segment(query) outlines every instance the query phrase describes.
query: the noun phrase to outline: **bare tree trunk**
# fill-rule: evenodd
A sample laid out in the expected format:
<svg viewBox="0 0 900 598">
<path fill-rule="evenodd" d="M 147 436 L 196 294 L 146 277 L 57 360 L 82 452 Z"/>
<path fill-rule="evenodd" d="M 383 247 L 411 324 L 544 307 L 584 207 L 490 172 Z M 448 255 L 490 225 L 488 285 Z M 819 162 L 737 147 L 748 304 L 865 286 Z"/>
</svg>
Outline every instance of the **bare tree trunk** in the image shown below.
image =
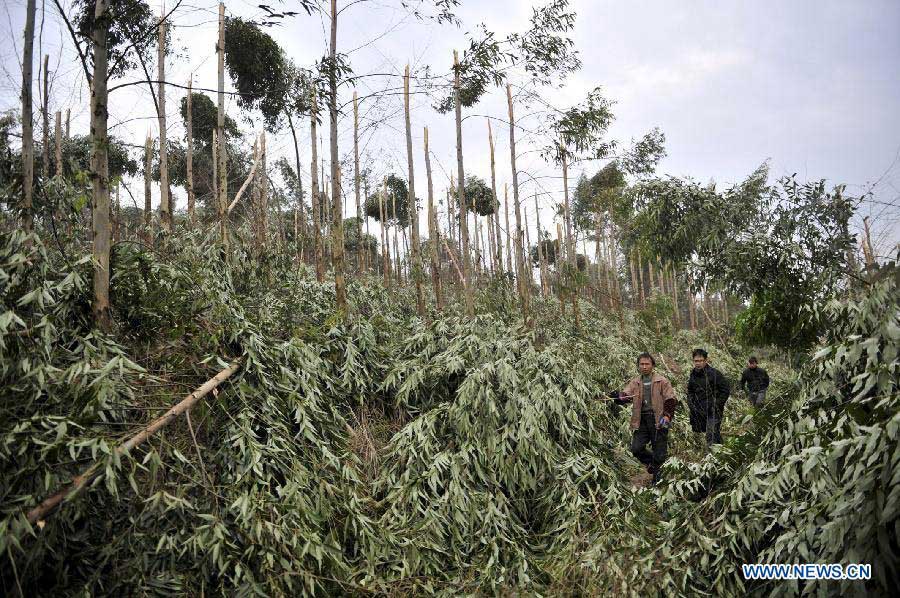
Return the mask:
<svg viewBox="0 0 900 598">
<path fill-rule="evenodd" d="M 336 294 L 336 307 L 339 313 L 346 316 L 347 308 L 347 299 L 344 268 L 344 250 L 343 215 L 341 189 L 340 160 L 338 149 L 337 76 L 336 65 L 337 23 L 338 12 L 336 6 L 336 0 L 331 0 L 330 56 L 331 64 L 328 72 L 329 76 L 330 95 L 329 99 L 330 129 L 332 228 L 332 264 L 334 271 Z"/>
<path fill-rule="evenodd" d="M 93 288 L 94 292 L 93 309 L 94 318 L 99 328 L 104 331 L 110 331 L 112 327 L 109 298 L 110 230 L 109 221 L 110 209 L 108 158 L 108 140 L 107 121 L 108 117 L 107 94 L 107 38 L 109 23 L 106 14 L 109 0 L 96 0 L 94 26 L 91 32 L 94 68 L 91 98 L 91 138 L 92 144 L 91 175 L 93 190 L 93 251 L 94 267 Z"/>
<path fill-rule="evenodd" d="M 424 145 L 428 200 L 429 245 L 431 256 L 431 269 L 433 289 L 435 294 L 437 312 L 443 311 L 443 303 L 441 283 L 441 274 L 438 248 L 439 238 L 439 233 L 436 213 L 434 208 L 432 175 L 429 149 L 428 132 L 427 126 L 424 129 Z"/>
<path fill-rule="evenodd" d="M 522 249 L 522 235 L 521 212 L 516 164 L 515 137 L 515 125 L 511 86 L 507 83 L 508 112 L 509 118 L 510 148 L 513 190 L 513 196 L 515 207 L 516 235 L 515 234 L 516 270 L 523 318 L 527 321 L 529 312 L 529 298 L 530 276 L 528 281 L 525 280 L 525 273 Z"/>
<path fill-rule="evenodd" d="M 638 284 L 634 256 L 632 253 L 631 259 L 628 260 L 629 264 L 631 287 L 631 306 L 634 310 L 636 302 L 636 298 L 638 294 L 637 287 Z"/>
<path fill-rule="evenodd" d="M 358 99 L 357 92 L 354 90 L 353 99 L 353 132 L 354 154 L 354 187 L 357 217 L 357 269 L 360 274 L 365 267 L 363 250 L 364 244 L 364 239 L 362 235 L 362 215 L 360 203 L 360 186 L 359 163 L 358 132 Z"/>
<path fill-rule="evenodd" d="M 601 289 L 600 284 L 602 275 L 601 260 L 601 223 L 600 212 L 599 209 L 595 212 L 595 258 L 597 267 L 596 278 L 597 292 L 599 293 Z M 597 305 L 601 305 L 601 300 L 598 296 Z"/>
<path fill-rule="evenodd" d="M 219 7 L 218 34 L 219 33 L 217 49 L 218 57 L 218 96 L 217 129 L 218 148 L 217 152 L 218 164 L 218 204 L 220 224 L 220 236 L 227 255 L 228 248 L 227 217 L 227 148 L 225 132 L 224 79 L 224 16 L 225 10 L 224 3 L 220 2 Z"/>
<path fill-rule="evenodd" d="M 61 112 L 57 111 L 55 115 L 55 176 L 63 176 L 62 138 Z"/>
<path fill-rule="evenodd" d="M 152 190 L 151 186 L 153 139 L 148 135 L 145 141 L 144 165 L 144 240 L 148 245 L 152 244 L 152 219 L 151 206 Z"/>
<path fill-rule="evenodd" d="M 259 199 L 259 243 L 263 251 L 267 249 L 268 230 L 268 224 L 267 220 L 268 210 L 268 187 L 269 183 L 267 170 L 266 147 L 266 135 L 264 130 L 260 135 L 260 163 L 259 180 L 260 184 Z"/>
<path fill-rule="evenodd" d="M 379 195 L 379 211 L 382 247 L 382 265 L 384 284 L 386 288 L 390 288 L 391 284 L 389 270 L 389 250 L 387 238 L 386 225 L 385 202 L 387 191 L 387 180 L 385 176 L 382 191 Z"/>
<path fill-rule="evenodd" d="M 537 228 L 537 247 L 539 267 L 541 292 L 543 297 L 547 297 L 548 285 L 547 275 L 548 277 L 546 258 L 544 254 L 542 243 L 542 229 L 540 219 L 540 213 L 537 198 L 537 194 L 535 194 L 534 199 Z"/>
<path fill-rule="evenodd" d="M 114 228 L 113 239 L 117 244 L 120 240 L 121 234 L 121 213 L 120 190 L 120 183 L 116 182 L 115 201 L 115 211 Z"/>
<path fill-rule="evenodd" d="M 44 186 L 49 179 L 50 165 L 50 152 L 49 131 L 50 127 L 49 118 L 49 76 L 48 72 L 49 66 L 49 55 L 45 55 L 43 63 L 43 93 L 42 110 L 41 108 L 43 122 L 42 133 L 42 174 L 44 181 Z"/>
<path fill-rule="evenodd" d="M 457 238 L 456 231 L 456 221 L 454 196 L 455 190 L 453 182 L 453 176 L 451 172 L 451 187 L 448 191 L 447 195 L 448 211 L 448 233 L 452 242 L 455 243 Z"/>
<path fill-rule="evenodd" d="M 403 286 L 402 267 L 401 267 L 397 228 L 398 228 L 400 221 L 397 209 L 396 194 L 392 192 L 391 195 L 393 222 L 392 226 L 393 232 L 394 267 L 398 286 Z"/>
<path fill-rule="evenodd" d="M 505 217 L 506 239 L 506 247 L 507 269 L 508 272 L 513 273 L 514 271 L 512 260 L 512 254 L 511 231 L 509 222 L 508 195 L 508 186 L 504 183 L 504 209 Z"/>
<path fill-rule="evenodd" d="M 469 317 L 474 316 L 474 295 L 470 279 L 471 275 L 471 261 L 469 251 L 469 245 L 467 219 L 467 209 L 465 195 L 465 186 L 463 158 L 461 112 L 460 87 L 460 78 L 458 58 L 458 54 L 454 49 L 454 96 L 457 142 L 457 173 L 458 181 L 457 194 L 460 217 L 463 270 L 466 312 Z"/>
<path fill-rule="evenodd" d="M 491 173 L 491 186 L 494 203 L 494 231 L 495 245 L 494 249 L 495 253 L 494 257 L 497 274 L 502 276 L 503 272 L 503 253 L 501 241 L 502 236 L 501 233 L 499 208 L 500 206 L 496 184 L 495 159 L 495 147 L 490 120 L 488 120 L 488 129 Z M 508 210 L 507 212 L 507 229 L 508 227 Z"/>
<path fill-rule="evenodd" d="M 186 152 L 185 156 L 186 164 L 186 181 L 187 205 L 187 223 L 189 229 L 193 226 L 195 215 L 195 194 L 193 180 L 193 129 L 192 106 L 192 76 L 188 79 L 186 102 Z"/>
<path fill-rule="evenodd" d="M 285 111 L 287 119 L 292 136 L 294 148 L 296 173 L 298 186 L 297 187 L 297 205 L 295 209 L 295 244 L 299 249 L 299 254 L 301 261 L 303 258 L 303 245 L 301 240 L 301 236 L 305 239 L 305 217 L 302 193 L 301 164 L 299 150 L 299 145 L 292 117 L 290 111 Z"/>
<path fill-rule="evenodd" d="M 68 107 L 66 111 L 65 128 L 65 138 L 67 141 L 70 137 L 70 113 L 71 111 Z"/>
<path fill-rule="evenodd" d="M 321 231 L 320 196 L 318 178 L 317 127 L 317 112 L 316 93 L 314 88 L 312 89 L 310 126 L 311 142 L 311 188 L 312 214 L 314 234 L 314 254 L 317 282 L 324 282 L 324 262 Z"/>
<path fill-rule="evenodd" d="M 26 7 L 26 21 L 24 33 L 23 64 L 23 74 L 21 95 L 22 105 L 22 161 L 23 185 L 22 226 L 26 233 L 30 233 L 33 225 L 33 192 L 34 158 L 33 121 L 32 113 L 33 109 L 33 49 L 36 7 L 35 0 L 27 0 Z"/>
<path fill-rule="evenodd" d="M 365 265 L 366 269 L 372 268 L 374 271 L 375 267 L 373 257 L 370 252 L 370 248 L 368 244 L 369 234 L 369 218 L 367 213 L 363 213 L 363 217 L 365 222 L 366 245 L 365 246 Z M 364 182 L 364 197 L 367 202 L 369 196 L 368 175 Z"/>
<path fill-rule="evenodd" d="M 425 317 L 425 308 L 422 284 L 422 274 L 423 268 L 420 250 L 420 241 L 418 215 L 418 208 L 415 193 L 414 162 L 411 132 L 410 98 L 409 91 L 409 66 L 407 63 L 404 75 L 404 98 L 405 120 L 406 140 L 408 163 L 408 197 L 410 217 L 412 252 L 412 259 L 411 268 L 416 290 L 417 310 L 420 317 Z"/>
<path fill-rule="evenodd" d="M 159 152 L 160 162 L 160 195 L 161 201 L 160 205 L 161 219 L 165 230 L 171 234 L 173 227 L 173 210 L 171 205 L 170 196 L 168 167 L 165 95 L 165 54 L 166 46 L 165 42 L 166 28 L 166 23 L 164 19 L 164 14 L 161 14 L 158 27 L 158 112 L 160 148 Z"/>
</svg>

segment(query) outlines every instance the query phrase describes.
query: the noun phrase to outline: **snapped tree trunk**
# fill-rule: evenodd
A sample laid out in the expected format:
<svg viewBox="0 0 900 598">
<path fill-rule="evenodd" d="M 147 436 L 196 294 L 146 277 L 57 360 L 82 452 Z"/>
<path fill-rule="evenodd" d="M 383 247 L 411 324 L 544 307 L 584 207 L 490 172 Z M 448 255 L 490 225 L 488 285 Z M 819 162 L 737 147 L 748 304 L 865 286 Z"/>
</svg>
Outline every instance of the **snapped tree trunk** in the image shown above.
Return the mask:
<svg viewBox="0 0 900 598">
<path fill-rule="evenodd" d="M 425 317 L 425 308 L 422 284 L 422 273 L 423 269 L 420 248 L 420 241 L 418 217 L 418 209 L 415 192 L 414 162 L 411 132 L 410 98 L 409 89 L 409 66 L 407 63 L 404 74 L 404 102 L 406 141 L 408 164 L 408 200 L 410 216 L 412 253 L 411 273 L 416 289 L 417 310 L 420 317 Z"/>
<path fill-rule="evenodd" d="M 151 211 L 152 185 L 151 175 L 152 173 L 152 160 L 153 142 L 152 138 L 148 135 L 145 141 L 144 156 L 144 231 L 143 237 L 146 244 L 151 244 L 152 240 L 152 215 Z"/>
<path fill-rule="evenodd" d="M 112 327 L 109 297 L 110 261 L 110 206 L 108 156 L 108 140 L 107 121 L 108 117 L 107 92 L 107 39 L 109 23 L 107 12 L 110 0 L 96 0 L 94 26 L 91 32 L 94 67 L 91 98 L 91 142 L 92 148 L 91 171 L 93 207 L 93 249 L 94 269 L 93 286 L 94 294 L 92 310 L 97 326 L 104 331 L 110 331 Z"/>
<path fill-rule="evenodd" d="M 160 168 L 160 211 L 164 229 L 171 234 L 173 226 L 172 206 L 170 204 L 170 194 L 168 168 L 165 93 L 165 54 L 166 46 L 165 42 L 166 26 L 164 15 L 161 15 L 158 28 L 158 113 L 160 148 L 159 152 Z"/>
<path fill-rule="evenodd" d="M 513 197 L 515 208 L 515 218 L 516 232 L 515 237 L 516 271 L 521 306 L 523 317 L 527 322 L 529 311 L 530 274 L 527 281 L 523 260 L 521 208 L 520 202 L 516 164 L 515 139 L 515 125 L 513 103 L 511 91 L 511 86 L 507 83 L 508 114 L 509 118 L 510 151 L 513 191 Z"/>
<path fill-rule="evenodd" d="M 218 142 L 217 155 L 218 163 L 217 170 L 218 186 L 217 184 L 219 217 L 220 223 L 220 235 L 227 257 L 228 251 L 227 216 L 227 146 L 225 134 L 224 76 L 224 30 L 225 10 L 224 3 L 220 2 L 219 7 L 218 33 L 219 33 L 217 49 L 218 57 L 218 89 L 217 138 Z"/>
<path fill-rule="evenodd" d="M 186 165 L 186 182 L 185 184 L 187 196 L 187 221 L 188 229 L 192 227 L 195 216 L 195 194 L 193 180 L 193 130 L 192 107 L 192 77 L 188 79 L 186 102 L 186 151 L 185 155 Z"/>
<path fill-rule="evenodd" d="M 470 279 L 471 275 L 471 261 L 469 251 L 467 220 L 467 210 L 466 206 L 462 138 L 460 86 L 460 78 L 458 54 L 454 49 L 454 96 L 457 145 L 457 200 L 460 216 L 460 233 L 462 245 L 463 279 L 465 298 L 466 312 L 469 317 L 474 316 L 474 295 Z"/>
<path fill-rule="evenodd" d="M 318 175 L 317 130 L 317 108 L 315 87 L 312 90 L 310 119 L 311 149 L 311 190 L 314 237 L 314 254 L 317 282 L 324 282 L 324 264 L 321 229 L 320 198 Z"/>
<path fill-rule="evenodd" d="M 502 276 L 503 272 L 503 253 L 501 241 L 502 237 L 501 233 L 499 209 L 500 205 L 496 185 L 495 152 L 495 147 L 490 120 L 488 119 L 488 128 L 491 174 L 491 185 L 494 207 L 493 221 L 494 227 L 495 254 L 494 259 L 498 276 Z M 506 227 L 508 227 L 508 210 Z"/>
<path fill-rule="evenodd" d="M 382 269 L 385 288 L 390 288 L 391 284 L 390 280 L 389 263 L 389 251 L 386 228 L 385 202 L 387 190 L 387 180 L 385 177 L 381 193 L 379 193 L 379 213 L 382 247 Z"/>
<path fill-rule="evenodd" d="M 55 176 L 63 176 L 62 142 L 61 111 L 57 111 L 55 115 Z"/>
<path fill-rule="evenodd" d="M 435 211 L 433 197 L 433 187 L 428 135 L 428 130 L 426 126 L 424 129 L 424 145 L 428 200 L 429 245 L 431 257 L 431 269 L 433 289 L 435 294 L 436 303 L 436 307 L 439 312 L 443 310 L 443 303 L 441 283 L 441 274 L 438 248 L 439 238 L 439 233 L 436 213 Z"/>
<path fill-rule="evenodd" d="M 336 50 L 337 36 L 337 17 L 336 0 L 331 0 L 330 59 L 329 77 L 330 95 L 329 99 L 330 127 L 331 180 L 332 226 L 332 264 L 334 271 L 336 294 L 336 307 L 339 314 L 346 315 L 347 309 L 347 300 L 344 269 L 344 243 L 340 164 L 338 149 L 337 76 Z"/>
<path fill-rule="evenodd" d="M 26 7 L 26 20 L 24 34 L 23 63 L 21 96 L 22 104 L 21 112 L 22 122 L 22 164 L 23 182 L 22 227 L 26 233 L 30 233 L 33 225 L 33 187 L 34 165 L 33 112 L 33 52 L 36 5 L 35 0 L 27 0 Z"/>
<path fill-rule="evenodd" d="M 50 165 L 50 150 L 49 131 L 50 127 L 49 118 L 49 55 L 45 55 L 43 65 L 42 114 L 42 174 L 45 186 L 49 179 Z"/>
<path fill-rule="evenodd" d="M 364 268 L 364 255 L 363 251 L 364 243 L 364 239 L 362 235 L 362 215 L 360 201 L 360 185 L 359 162 L 358 133 L 358 96 L 356 91 L 354 91 L 353 98 L 353 108 L 354 112 L 353 127 L 354 157 L 354 188 L 357 218 L 357 270 L 360 274 Z"/>
</svg>

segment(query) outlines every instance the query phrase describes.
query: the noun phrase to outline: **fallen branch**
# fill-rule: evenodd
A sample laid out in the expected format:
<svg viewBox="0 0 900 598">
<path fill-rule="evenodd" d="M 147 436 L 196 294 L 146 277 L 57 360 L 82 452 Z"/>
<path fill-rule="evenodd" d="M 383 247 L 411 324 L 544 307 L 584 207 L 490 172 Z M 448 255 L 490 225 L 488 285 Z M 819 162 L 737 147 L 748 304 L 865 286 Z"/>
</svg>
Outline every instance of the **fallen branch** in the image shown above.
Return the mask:
<svg viewBox="0 0 900 598">
<path fill-rule="evenodd" d="M 240 367 L 240 360 L 236 360 L 182 400 L 163 415 L 152 422 L 145 428 L 120 445 L 115 449 L 114 454 L 119 456 L 130 451 L 144 442 L 156 432 L 169 424 L 192 407 L 196 403 L 237 371 Z M 41 526 L 42 520 L 65 500 L 85 487 L 99 474 L 101 462 L 97 461 L 81 475 L 76 476 L 70 485 L 46 499 L 27 513 L 27 520 L 31 523 L 37 522 Z"/>
<path fill-rule="evenodd" d="M 254 145 L 254 160 L 252 164 L 251 169 L 247 178 L 236 194 L 233 201 L 228 207 L 227 214 L 230 214 L 237 204 L 242 195 L 254 177 L 259 161 L 259 152 L 256 142 Z"/>
</svg>

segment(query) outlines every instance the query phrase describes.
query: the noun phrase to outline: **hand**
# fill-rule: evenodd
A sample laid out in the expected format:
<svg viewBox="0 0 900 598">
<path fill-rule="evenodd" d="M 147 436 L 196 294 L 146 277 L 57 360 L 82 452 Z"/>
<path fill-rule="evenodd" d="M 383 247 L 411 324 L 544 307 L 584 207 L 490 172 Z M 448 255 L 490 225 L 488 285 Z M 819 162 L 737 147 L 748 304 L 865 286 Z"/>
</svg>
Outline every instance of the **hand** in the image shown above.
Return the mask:
<svg viewBox="0 0 900 598">
<path fill-rule="evenodd" d="M 664 415 L 664 416 L 660 417 L 659 422 L 659 427 L 664 429 L 668 429 L 670 423 L 670 419 L 669 417 Z"/>
<path fill-rule="evenodd" d="M 619 391 L 611 391 L 607 393 L 607 395 L 609 398 L 618 399 L 619 397 Z"/>
</svg>

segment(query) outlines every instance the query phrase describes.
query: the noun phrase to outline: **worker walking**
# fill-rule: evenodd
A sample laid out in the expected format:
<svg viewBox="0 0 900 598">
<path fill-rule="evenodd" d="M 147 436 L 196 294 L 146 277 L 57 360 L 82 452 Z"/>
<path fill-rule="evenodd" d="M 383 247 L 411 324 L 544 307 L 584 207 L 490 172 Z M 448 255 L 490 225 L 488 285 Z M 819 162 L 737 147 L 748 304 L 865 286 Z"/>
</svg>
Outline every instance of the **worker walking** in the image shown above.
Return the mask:
<svg viewBox="0 0 900 598">
<path fill-rule="evenodd" d="M 748 393 L 748 397 L 751 403 L 755 407 L 760 407 L 764 403 L 767 390 L 770 384 L 770 380 L 766 370 L 758 366 L 758 361 L 755 356 L 751 356 L 748 361 L 748 367 L 744 369 L 740 382 L 740 388 Z"/>
<path fill-rule="evenodd" d="M 692 353 L 693 368 L 690 374 L 687 387 L 687 396 L 691 425 L 694 432 L 704 432 L 706 437 L 707 447 L 722 443 L 721 430 L 722 420 L 725 404 L 730 394 L 730 386 L 726 378 L 721 372 L 709 365 L 707 350 L 698 347 Z"/>
<path fill-rule="evenodd" d="M 620 404 L 632 403 L 631 428 L 633 432 L 631 447 L 631 452 L 646 468 L 653 477 L 653 484 L 659 483 L 660 470 L 667 457 L 667 441 L 669 426 L 674 416 L 677 403 L 672 385 L 668 379 L 654 372 L 655 360 L 649 353 L 644 352 L 637 357 L 639 375 L 630 381 L 622 393 L 612 393 Z M 650 444 L 652 451 L 647 451 L 646 444 Z"/>
</svg>

